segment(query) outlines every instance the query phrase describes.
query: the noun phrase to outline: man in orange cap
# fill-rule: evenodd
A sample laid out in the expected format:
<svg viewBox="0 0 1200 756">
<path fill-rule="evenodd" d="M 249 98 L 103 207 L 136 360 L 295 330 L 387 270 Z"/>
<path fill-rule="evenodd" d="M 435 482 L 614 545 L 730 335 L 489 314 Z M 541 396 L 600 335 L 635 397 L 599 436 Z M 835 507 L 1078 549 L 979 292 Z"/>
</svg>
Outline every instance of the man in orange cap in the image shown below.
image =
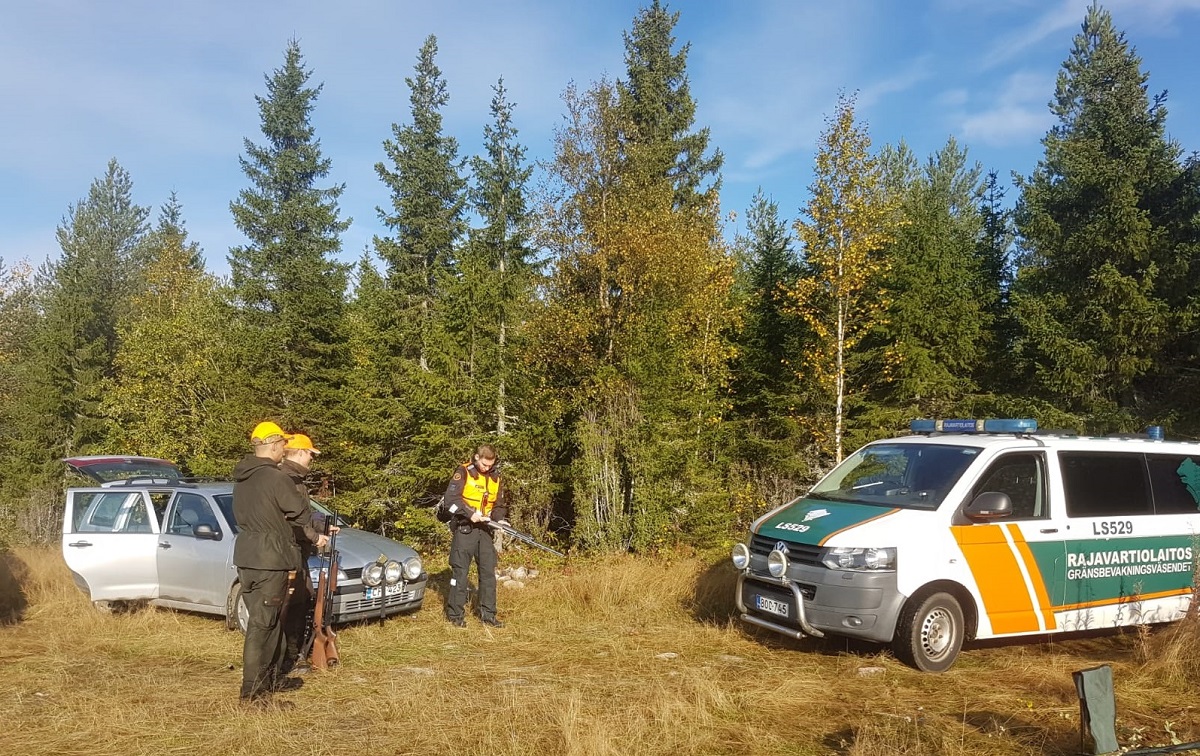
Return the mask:
<svg viewBox="0 0 1200 756">
<path fill-rule="evenodd" d="M 257 424 L 250 436 L 254 451 L 238 462 L 234 469 L 233 510 L 239 533 L 234 546 L 234 562 L 237 567 L 241 593 L 249 614 L 243 653 L 243 678 L 240 696 L 242 703 L 255 706 L 271 706 L 273 692 L 299 687 L 301 680 L 288 679 L 280 673 L 285 650 L 280 614 L 287 596 L 288 574 L 297 567 L 301 555 L 289 522 L 298 520 L 307 504 L 306 498 L 300 496 L 289 478 L 279 467 L 289 436 L 276 423 L 267 421 Z M 321 545 L 328 540 L 322 535 L 317 542 Z"/>
<path fill-rule="evenodd" d="M 310 495 L 306 481 L 313 458 L 320 453 L 306 434 L 292 434 L 286 443 L 280 469 L 287 474 L 304 501 L 304 509 L 299 518 L 291 524 L 300 552 L 300 558 L 297 568 L 297 587 L 291 595 L 291 602 L 284 620 L 285 653 L 281 669 L 284 674 L 294 671 L 298 674 L 305 674 L 310 668 L 299 656 L 308 626 L 308 612 L 314 598 L 307 564 L 309 556 L 317 553 L 317 544 L 321 543 L 322 534 L 315 529 L 314 514 L 310 504 Z M 336 532 L 336 526 L 329 524 L 328 533 Z"/>
</svg>

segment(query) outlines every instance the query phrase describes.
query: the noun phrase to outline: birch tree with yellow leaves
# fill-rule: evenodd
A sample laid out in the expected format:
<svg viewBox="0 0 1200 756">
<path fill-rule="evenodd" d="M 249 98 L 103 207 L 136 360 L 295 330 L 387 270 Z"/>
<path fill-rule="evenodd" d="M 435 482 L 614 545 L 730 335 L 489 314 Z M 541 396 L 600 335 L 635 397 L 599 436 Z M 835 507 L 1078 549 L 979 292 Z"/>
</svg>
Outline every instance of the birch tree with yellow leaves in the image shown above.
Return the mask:
<svg viewBox="0 0 1200 756">
<path fill-rule="evenodd" d="M 866 334 L 886 316 L 887 294 L 878 285 L 889 264 L 882 252 L 892 240 L 898 223 L 897 204 L 885 189 L 883 168 L 871 151 L 871 142 L 866 126 L 855 121 L 855 97 L 843 94 L 821 137 L 809 200 L 794 228 L 802 246 L 803 272 L 791 292 L 794 307 L 811 331 L 811 342 L 801 361 L 801 377 L 815 387 L 817 410 L 811 417 L 812 431 L 820 447 L 831 452 L 835 461 L 842 461 L 849 401 L 860 387 L 854 371 L 855 349 Z"/>
</svg>

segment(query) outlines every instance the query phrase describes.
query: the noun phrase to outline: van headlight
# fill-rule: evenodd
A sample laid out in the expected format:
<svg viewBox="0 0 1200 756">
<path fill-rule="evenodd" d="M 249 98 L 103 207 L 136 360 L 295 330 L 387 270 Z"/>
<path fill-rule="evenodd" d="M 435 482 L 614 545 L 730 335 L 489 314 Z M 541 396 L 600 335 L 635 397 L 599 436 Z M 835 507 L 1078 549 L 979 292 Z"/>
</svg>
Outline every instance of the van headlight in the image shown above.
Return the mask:
<svg viewBox="0 0 1200 756">
<path fill-rule="evenodd" d="M 413 556 L 405 560 L 403 564 L 404 577 L 408 580 L 415 580 L 422 574 L 423 566 L 419 557 Z"/>
<path fill-rule="evenodd" d="M 734 567 L 740 571 L 748 567 L 750 560 L 750 553 L 748 547 L 743 543 L 738 543 L 732 548 L 731 559 Z"/>
<path fill-rule="evenodd" d="M 786 575 L 788 567 L 788 556 L 782 551 L 777 549 L 771 551 L 768 555 L 767 562 L 768 572 L 774 577 L 781 578 Z"/>
<path fill-rule="evenodd" d="M 896 567 L 896 551 L 895 547 L 879 548 L 865 548 L 835 547 L 827 550 L 822 560 L 825 566 L 832 570 L 855 571 L 894 571 Z"/>
</svg>

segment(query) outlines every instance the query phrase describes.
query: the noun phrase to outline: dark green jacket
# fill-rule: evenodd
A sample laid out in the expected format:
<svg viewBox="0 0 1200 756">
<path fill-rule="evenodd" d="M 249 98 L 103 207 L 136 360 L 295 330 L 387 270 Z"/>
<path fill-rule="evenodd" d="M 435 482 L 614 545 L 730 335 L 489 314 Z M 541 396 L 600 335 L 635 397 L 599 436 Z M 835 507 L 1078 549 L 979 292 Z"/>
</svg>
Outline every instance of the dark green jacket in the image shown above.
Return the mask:
<svg viewBox="0 0 1200 756">
<path fill-rule="evenodd" d="M 309 472 L 308 468 L 303 467 L 289 459 L 283 459 L 279 466 L 282 471 L 287 475 L 304 501 L 303 509 L 299 517 L 291 523 L 296 540 L 305 554 L 316 553 L 315 545 L 321 533 L 315 528 L 314 519 L 314 512 L 310 504 L 308 488 L 305 481 Z"/>
<path fill-rule="evenodd" d="M 248 455 L 237 464 L 234 470 L 233 507 L 234 517 L 239 531 L 234 545 L 234 562 L 237 567 L 270 570 L 294 570 L 299 562 L 300 554 L 291 524 L 300 518 L 307 506 L 307 500 L 300 496 L 290 477 L 270 459 Z"/>
</svg>

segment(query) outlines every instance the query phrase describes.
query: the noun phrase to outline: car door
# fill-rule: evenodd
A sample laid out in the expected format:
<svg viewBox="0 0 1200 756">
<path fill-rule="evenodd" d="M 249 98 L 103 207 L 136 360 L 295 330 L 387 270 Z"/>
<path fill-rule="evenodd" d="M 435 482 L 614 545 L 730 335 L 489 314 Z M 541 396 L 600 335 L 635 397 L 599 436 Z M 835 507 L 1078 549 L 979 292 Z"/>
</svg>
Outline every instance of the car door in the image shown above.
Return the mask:
<svg viewBox="0 0 1200 756">
<path fill-rule="evenodd" d="M 92 601 L 154 599 L 159 591 L 156 559 L 159 525 L 146 491 L 115 488 L 95 488 L 91 489 L 68 489 L 62 540 L 63 556 L 69 568 L 86 587 Z"/>
<path fill-rule="evenodd" d="M 203 493 L 181 491 L 176 493 L 167 509 L 164 529 L 158 541 L 157 564 L 160 586 L 160 601 L 193 607 L 216 607 L 223 612 L 229 587 L 232 582 L 232 534 L 225 528 L 212 503 Z M 210 527 L 215 538 L 197 537 L 196 528 L 203 525 Z"/>
<path fill-rule="evenodd" d="M 986 492 L 1006 494 L 1013 505 L 1008 517 L 953 528 L 955 535 L 972 571 L 992 634 L 1003 635 L 1052 631 L 1058 628 L 1054 609 L 1062 604 L 1065 587 L 1065 557 L 1062 515 L 1056 510 L 1051 490 L 1047 458 L 1044 452 L 1022 450 L 1004 453 L 991 461 L 972 487 L 967 502 Z"/>
</svg>

